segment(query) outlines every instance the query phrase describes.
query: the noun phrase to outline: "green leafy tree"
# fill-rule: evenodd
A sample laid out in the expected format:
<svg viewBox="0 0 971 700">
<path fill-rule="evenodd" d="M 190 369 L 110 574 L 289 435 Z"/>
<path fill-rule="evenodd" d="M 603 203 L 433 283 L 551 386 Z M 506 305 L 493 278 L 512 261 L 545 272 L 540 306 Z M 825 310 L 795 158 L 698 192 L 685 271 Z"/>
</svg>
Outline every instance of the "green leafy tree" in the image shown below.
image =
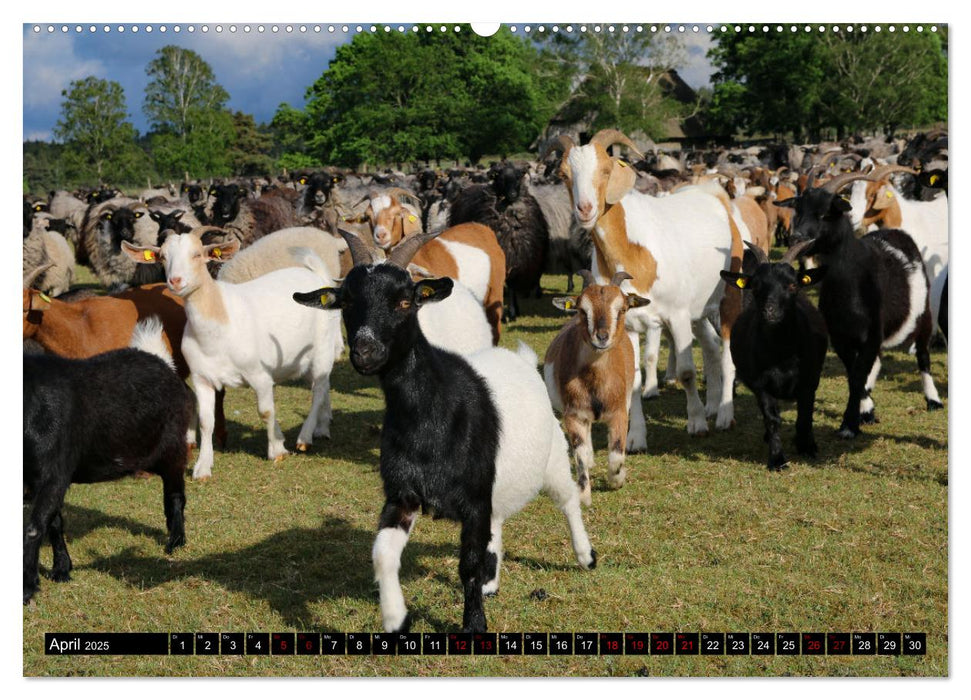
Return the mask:
<svg viewBox="0 0 971 700">
<path fill-rule="evenodd" d="M 683 64 L 685 57 L 684 45 L 677 36 L 647 32 L 610 32 L 606 25 L 598 32 L 589 27 L 587 32 L 549 33 L 537 39 L 544 49 L 543 60 L 546 72 L 570 84 L 562 109 L 569 113 L 568 118 L 589 118 L 591 129 L 616 128 L 630 132 L 641 130 L 654 139 L 665 136 L 665 123 L 673 117 L 685 117 L 684 107 L 666 95 L 663 85 L 665 74 Z"/>
<path fill-rule="evenodd" d="M 446 32 L 358 34 L 350 44 L 339 47 L 327 70 L 307 92 L 308 153 L 325 162 L 357 167 L 362 163 L 382 163 L 464 157 L 476 161 L 485 153 L 496 154 L 525 150 L 541 126 L 543 94 L 531 69 L 537 54 L 528 42 L 504 31 L 486 39 L 467 30 L 456 34 L 450 26 Z"/>
<path fill-rule="evenodd" d="M 309 152 L 310 134 L 310 121 L 307 113 L 297 109 L 286 103 L 281 103 L 269 125 L 269 131 L 272 141 L 270 153 L 277 168 L 295 169 L 320 167 L 322 163 Z"/>
<path fill-rule="evenodd" d="M 145 164 L 135 144 L 136 132 L 129 120 L 123 90 L 119 83 L 90 76 L 72 82 L 67 90 L 62 91 L 61 115 L 54 130 L 55 137 L 64 144 L 63 156 L 67 179 L 80 182 L 117 182 L 134 177 Z"/>
<path fill-rule="evenodd" d="M 235 174 L 248 176 L 267 175 L 273 168 L 273 160 L 270 155 L 272 140 L 270 135 L 257 127 L 252 115 L 237 111 L 232 114 L 232 121 L 234 132 L 233 144 L 228 155 L 231 169 Z"/>
</svg>

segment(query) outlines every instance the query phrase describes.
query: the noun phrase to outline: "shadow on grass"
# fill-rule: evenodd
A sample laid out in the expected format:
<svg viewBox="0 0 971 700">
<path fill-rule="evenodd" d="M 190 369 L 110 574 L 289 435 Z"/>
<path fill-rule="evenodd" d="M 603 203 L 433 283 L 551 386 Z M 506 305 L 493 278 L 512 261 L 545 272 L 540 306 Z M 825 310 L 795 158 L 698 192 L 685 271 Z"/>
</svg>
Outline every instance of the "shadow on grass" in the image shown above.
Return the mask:
<svg viewBox="0 0 971 700">
<path fill-rule="evenodd" d="M 376 532 L 357 528 L 340 518 L 329 518 L 317 529 L 297 528 L 275 533 L 253 546 L 190 560 L 176 558 L 135 556 L 131 549 L 108 557 L 98 559 L 78 569 L 88 568 L 105 573 L 131 586 L 143 590 L 190 578 L 200 578 L 255 599 L 263 599 L 292 628 L 337 632 L 348 631 L 338 620 L 316 620 L 308 608 L 312 603 L 339 598 L 351 598 L 377 607 L 378 601 L 370 553 Z M 459 544 L 433 545 L 412 541 L 404 551 L 401 578 L 404 585 L 438 576 L 421 562 L 425 557 L 439 560 L 457 553 Z M 413 617 L 424 621 L 438 632 L 460 628 L 460 621 L 442 620 L 418 606 L 410 610 Z M 454 577 L 442 576 L 444 582 L 458 586 L 457 570 Z M 143 525 L 129 523 L 134 527 L 144 530 Z M 72 507 L 72 519 L 79 516 Z"/>
</svg>

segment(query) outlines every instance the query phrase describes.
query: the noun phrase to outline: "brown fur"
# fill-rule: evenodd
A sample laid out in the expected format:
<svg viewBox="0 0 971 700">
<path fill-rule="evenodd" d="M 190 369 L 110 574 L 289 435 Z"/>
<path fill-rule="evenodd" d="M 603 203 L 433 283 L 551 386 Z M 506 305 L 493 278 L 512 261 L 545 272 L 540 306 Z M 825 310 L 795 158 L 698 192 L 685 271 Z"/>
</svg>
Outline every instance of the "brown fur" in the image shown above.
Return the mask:
<svg viewBox="0 0 971 700">
<path fill-rule="evenodd" d="M 881 191 L 884 185 L 888 185 L 888 181 L 882 180 L 881 181 L 867 182 L 866 197 L 866 210 L 864 214 L 862 225 L 865 230 L 874 223 L 881 228 L 900 228 L 902 224 L 902 215 L 896 197 L 887 198 L 885 194 L 881 196 Z"/>
<path fill-rule="evenodd" d="M 768 222 L 765 214 L 755 198 L 745 195 L 733 200 L 739 210 L 743 221 L 750 232 L 752 238 L 752 242 L 767 254 L 771 246 Z"/>
<path fill-rule="evenodd" d="M 623 207 L 612 205 L 598 220 L 597 225 L 605 234 L 605 241 L 598 235 L 592 236 L 595 244 L 599 272 L 602 277 L 612 277 L 620 268 L 632 275 L 632 283 L 640 295 L 648 295 L 657 277 L 657 263 L 651 251 L 636 243 L 630 241 L 627 234 Z"/>
<path fill-rule="evenodd" d="M 112 296 L 89 297 L 69 304 L 56 299 L 44 300 L 36 290 L 23 288 L 23 338 L 34 340 L 50 352 L 70 359 L 83 359 L 112 350 L 128 347 L 137 321 L 157 316 L 163 325 L 163 339 L 172 355 L 178 376 L 184 380 L 189 377 L 189 369 L 181 352 L 181 342 L 186 320 L 183 300 L 169 290 L 164 283 L 133 288 Z M 215 433 L 218 441 L 223 447 L 227 439 L 221 393 L 217 397 Z"/>
</svg>

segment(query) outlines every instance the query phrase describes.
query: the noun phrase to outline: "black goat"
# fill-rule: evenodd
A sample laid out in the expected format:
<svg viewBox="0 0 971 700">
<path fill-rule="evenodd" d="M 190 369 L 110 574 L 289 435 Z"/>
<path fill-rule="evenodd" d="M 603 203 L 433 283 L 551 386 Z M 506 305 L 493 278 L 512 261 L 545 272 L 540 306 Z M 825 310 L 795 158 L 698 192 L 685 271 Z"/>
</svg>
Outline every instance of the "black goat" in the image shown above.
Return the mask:
<svg viewBox="0 0 971 700">
<path fill-rule="evenodd" d="M 796 448 L 802 454 L 815 458 L 818 450 L 813 434 L 813 414 L 815 398 L 828 343 L 826 326 L 821 314 L 800 291 L 823 278 L 826 267 L 797 272 L 790 264 L 798 255 L 800 245 L 790 249 L 780 263 L 771 264 L 761 249 L 748 243 L 750 253 L 746 252 L 743 272 L 720 272 L 724 280 L 745 290 L 742 310 L 731 331 L 731 353 L 738 377 L 755 395 L 765 423 L 765 440 L 769 445 L 768 470 L 780 470 L 787 466 L 780 434 L 781 419 L 777 399 L 797 400 Z"/>
<path fill-rule="evenodd" d="M 24 529 L 23 602 L 27 603 L 39 587 L 38 565 L 39 551 L 45 534 L 49 535 L 53 553 L 52 581 L 69 581 L 72 565 L 63 536 L 64 525 L 61 510 L 66 492 L 71 483 L 92 483 L 113 480 L 142 471 L 158 474 L 163 478 L 164 509 L 169 536 L 166 553 L 184 544 L 184 476 L 187 460 L 186 435 L 190 419 L 191 399 L 187 389 L 172 367 L 156 355 L 128 347 L 81 360 L 66 359 L 53 355 L 23 355 L 23 477 L 26 495 L 32 498 L 31 516 Z M 154 329 L 154 346 L 161 343 L 161 323 Z"/>
<path fill-rule="evenodd" d="M 534 294 L 541 297 L 540 279 L 544 269 L 549 248 L 549 231 L 542 210 L 534 198 L 525 191 L 524 181 L 526 170 L 505 161 L 490 168 L 491 184 L 470 185 L 458 194 L 450 206 L 448 222 L 450 227 L 467 222 L 476 222 L 490 227 L 495 233 L 498 241 L 506 256 L 506 277 L 509 320 L 514 320 L 520 314 L 518 294 Z"/>
<path fill-rule="evenodd" d="M 581 566 L 591 569 L 597 562 L 581 520 L 578 489 L 572 479 L 566 441 L 554 415 L 536 367 L 536 356 L 528 350 L 517 353 L 490 347 L 466 358 L 431 346 L 418 325 L 417 312 L 422 305 L 449 297 L 454 282 L 448 278 L 413 281 L 404 268 L 420 246 L 438 234 L 417 234 L 394 248 L 386 264 L 368 264 L 372 256 L 355 235 L 341 231 L 351 250 L 355 264 L 340 287 L 294 294 L 295 301 L 316 308 L 341 310 L 349 341 L 351 363 L 360 374 L 378 376 L 387 404 L 381 436 L 380 471 L 386 495 L 372 552 L 379 589 L 384 628 L 389 632 L 408 630 L 409 620 L 398 578 L 401 554 L 420 511 L 462 522 L 459 572 L 464 592 L 463 629 L 477 633 L 487 630 L 482 597 L 498 590 L 502 522 L 518 511 L 542 489 L 550 495 L 568 518 L 575 553 Z"/>
<path fill-rule="evenodd" d="M 792 242 L 814 241 L 802 254 L 813 255 L 828 269 L 820 289 L 819 308 L 826 322 L 834 350 L 846 367 L 850 394 L 839 432 L 842 438 L 853 438 L 860 433 L 860 424 L 876 422 L 873 400 L 870 395 L 879 372 L 881 348 L 914 345 L 928 411 L 943 408 L 930 373 L 929 344 L 933 328 L 929 302 L 929 284 L 920 252 L 910 236 L 901 230 L 883 229 L 856 239 L 848 214 L 850 203 L 838 194 L 841 188 L 863 175 L 852 173 L 835 177 L 819 188 L 808 188 L 803 195 L 775 203 L 795 210 L 792 227 Z"/>
</svg>

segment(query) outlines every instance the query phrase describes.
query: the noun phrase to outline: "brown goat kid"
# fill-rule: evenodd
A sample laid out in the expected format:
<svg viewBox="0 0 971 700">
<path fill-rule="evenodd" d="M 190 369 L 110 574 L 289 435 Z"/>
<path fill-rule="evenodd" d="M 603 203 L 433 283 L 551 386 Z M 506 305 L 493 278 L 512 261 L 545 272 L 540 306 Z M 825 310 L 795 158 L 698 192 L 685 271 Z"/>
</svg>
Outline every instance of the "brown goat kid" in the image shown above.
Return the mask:
<svg viewBox="0 0 971 700">
<path fill-rule="evenodd" d="M 154 316 L 158 317 L 163 326 L 163 338 L 172 354 L 178 376 L 184 380 L 189 376 L 189 370 L 181 351 L 181 342 L 186 320 L 183 301 L 162 283 L 132 288 L 116 295 L 91 297 L 68 303 L 51 298 L 30 287 L 32 280 L 29 276 L 24 282 L 23 297 L 23 340 L 32 339 L 49 352 L 70 359 L 85 359 L 111 350 L 128 347 L 137 322 Z M 225 446 L 226 430 L 221 395 L 217 397 L 215 433 L 220 444 Z M 194 444 L 194 425 L 187 436 L 187 442 Z"/>
<path fill-rule="evenodd" d="M 623 271 L 616 273 L 608 285 L 597 285 L 591 272 L 584 270 L 579 272 L 585 283 L 579 297 L 554 298 L 554 305 L 561 309 L 576 312 L 575 316 L 560 332 L 548 348 L 544 362 L 544 377 L 552 405 L 563 414 L 564 427 L 576 464 L 582 504 L 591 505 L 590 469 L 594 462 L 591 429 L 593 422 L 602 420 L 607 424 L 609 437 L 608 485 L 612 488 L 622 487 L 627 476 L 624 466 L 629 413 L 634 385 L 634 350 L 624 326 L 627 309 L 648 305 L 650 301 L 634 294 L 625 294 L 618 285 L 632 276 Z"/>
</svg>

